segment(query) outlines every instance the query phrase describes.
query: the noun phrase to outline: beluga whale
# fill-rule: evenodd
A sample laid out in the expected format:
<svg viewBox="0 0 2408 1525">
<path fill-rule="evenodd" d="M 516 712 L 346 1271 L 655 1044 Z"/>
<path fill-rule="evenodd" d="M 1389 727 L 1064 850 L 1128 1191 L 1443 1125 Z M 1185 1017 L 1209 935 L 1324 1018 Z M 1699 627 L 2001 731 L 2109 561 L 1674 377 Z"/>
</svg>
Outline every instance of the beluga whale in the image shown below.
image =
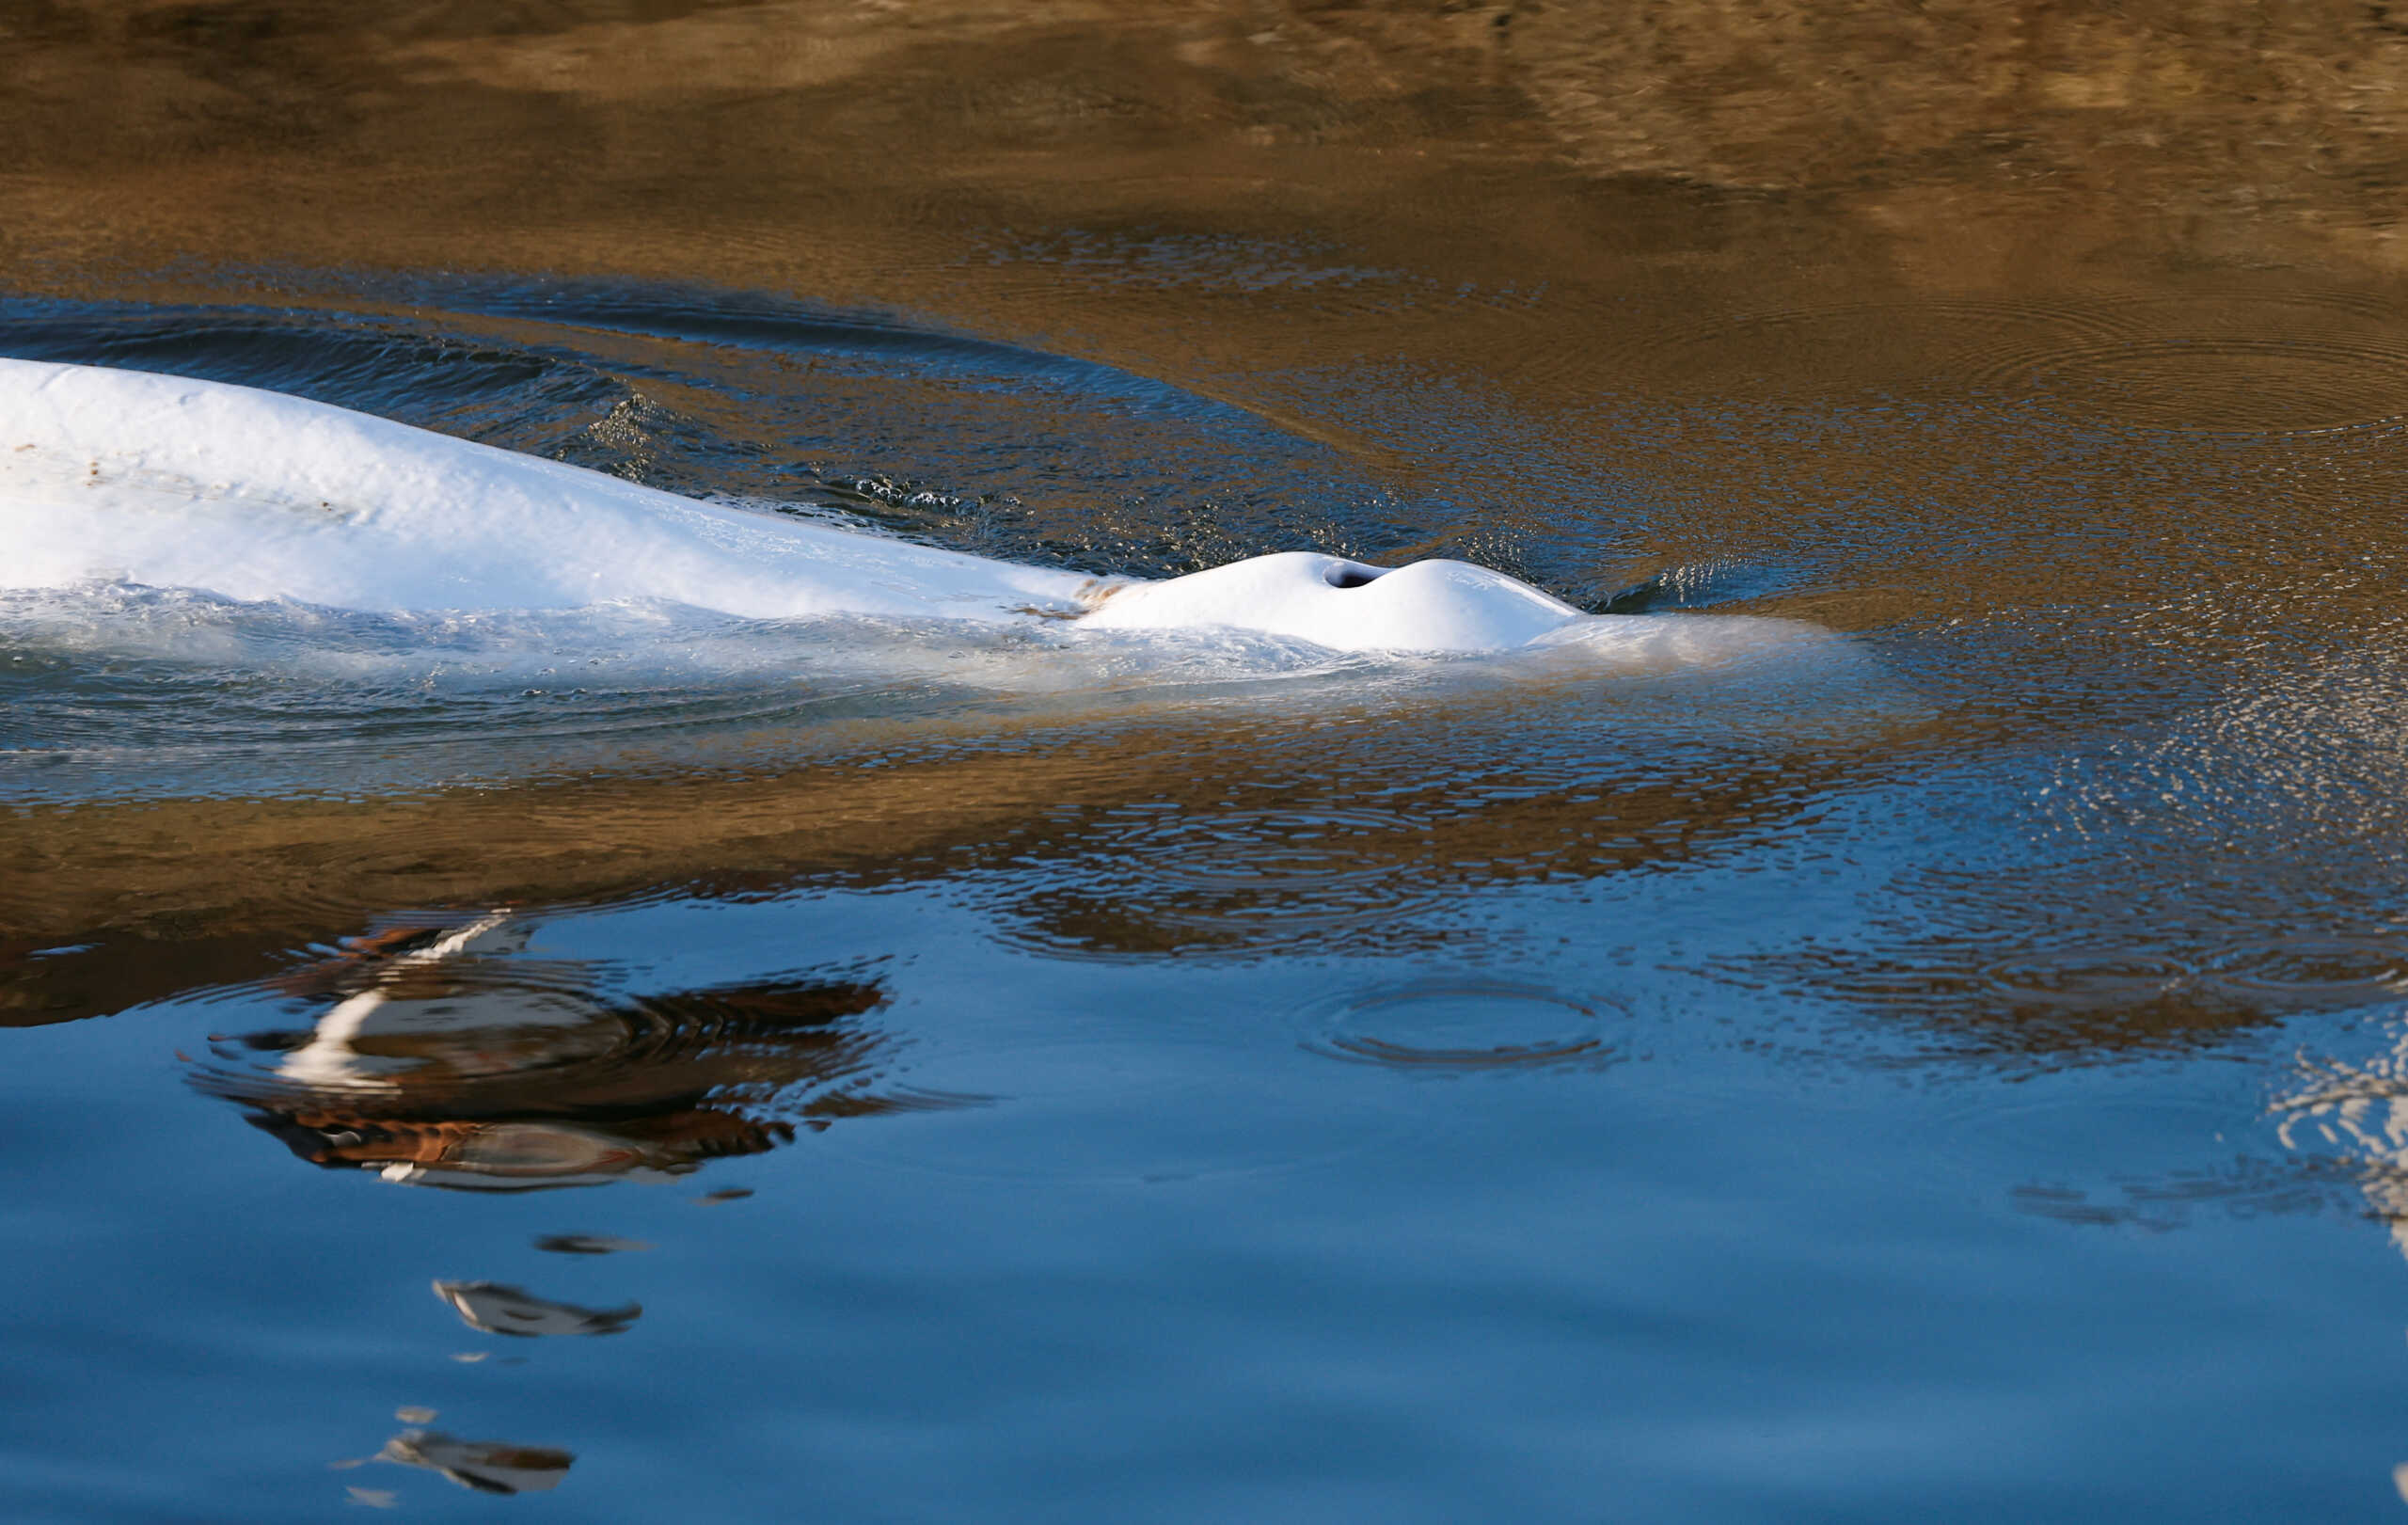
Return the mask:
<svg viewBox="0 0 2408 1525">
<path fill-rule="evenodd" d="M 280 600 L 367 612 L 565 610 L 648 599 L 756 620 L 843 615 L 1044 625 L 1072 631 L 1242 631 L 1346 651 L 1481 653 L 1576 644 L 1679 661 L 1812 631 L 1780 620 L 1591 614 L 1507 574 L 1460 561 L 1426 560 L 1392 569 L 1318 552 L 1282 551 L 1166 580 L 1114 579 L 999 561 L 742 504 L 694 500 L 575 466 L 499 449 L 318 402 L 246 387 L 122 369 L 0 357 L 0 589 L 71 589 L 100 581 L 197 590 L 237 601 Z"/>
</svg>

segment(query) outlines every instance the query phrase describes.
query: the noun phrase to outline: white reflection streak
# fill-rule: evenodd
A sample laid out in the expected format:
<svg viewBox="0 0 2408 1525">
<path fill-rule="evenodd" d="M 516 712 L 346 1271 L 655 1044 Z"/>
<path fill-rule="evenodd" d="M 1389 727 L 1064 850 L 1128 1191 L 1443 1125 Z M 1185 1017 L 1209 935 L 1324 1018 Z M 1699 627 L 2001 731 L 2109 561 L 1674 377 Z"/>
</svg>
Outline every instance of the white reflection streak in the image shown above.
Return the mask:
<svg viewBox="0 0 2408 1525">
<path fill-rule="evenodd" d="M 2270 1109 L 2278 1115 L 2277 1134 L 2287 1150 L 2300 1151 L 2304 1135 L 2360 1168 L 2359 1184 L 2370 1209 L 2384 1220 L 2396 1249 L 2408 1258 L 2408 1030 L 2395 1034 L 2389 1051 L 2354 1064 L 2300 1059 L 2307 1084 L 2290 1094 L 2276 1097 Z M 2403 1503 L 2408 1503 L 2408 1461 L 2393 1467 L 2391 1480 Z"/>
<path fill-rule="evenodd" d="M 2384 1220 L 2395 1245 L 2408 1257 L 2408 1031 L 2396 1036 L 2388 1052 L 2356 1063 L 2301 1061 L 2307 1083 L 2294 1092 L 2277 1097 L 2271 1107 L 2279 1117 L 2277 1134 L 2286 1148 L 2295 1152 L 2319 1146 L 2359 1166 L 2361 1188 L 2371 1209 Z"/>
<path fill-rule="evenodd" d="M 389 984 L 402 972 L 437 965 L 470 952 L 499 953 L 498 933 L 512 921 L 507 912 L 494 912 L 425 946 L 385 960 L 379 984 L 339 1002 L 318 1020 L 309 1042 L 285 1056 L 277 1072 L 304 1084 L 325 1086 L 390 1085 L 393 1072 L 418 1067 L 418 1058 L 365 1054 L 359 1046 L 364 1040 L 422 1029 L 450 1032 L 497 1025 L 489 1007 L 513 995 L 509 991 L 480 992 L 474 999 L 463 999 L 458 993 L 439 989 L 435 999 L 399 997 Z M 559 1016 L 521 999 L 510 1013 L 522 1023 Z"/>
</svg>

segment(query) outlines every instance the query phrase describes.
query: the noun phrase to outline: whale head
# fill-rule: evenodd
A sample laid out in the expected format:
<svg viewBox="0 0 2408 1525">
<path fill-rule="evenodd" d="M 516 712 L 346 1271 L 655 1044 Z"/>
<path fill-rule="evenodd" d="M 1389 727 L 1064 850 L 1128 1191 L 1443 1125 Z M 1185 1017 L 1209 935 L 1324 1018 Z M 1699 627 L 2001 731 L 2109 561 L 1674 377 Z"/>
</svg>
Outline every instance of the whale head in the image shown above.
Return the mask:
<svg viewBox="0 0 2408 1525">
<path fill-rule="evenodd" d="M 1287 552 L 1260 556 L 1175 579 L 1120 585 L 1082 621 L 1090 627 L 1130 629 L 1235 628 L 1304 640 L 1340 650 L 1498 651 L 1517 648 L 1585 616 L 1576 608 L 1505 574 L 1457 560 L 1429 560 L 1387 569 L 1316 552 Z"/>
</svg>

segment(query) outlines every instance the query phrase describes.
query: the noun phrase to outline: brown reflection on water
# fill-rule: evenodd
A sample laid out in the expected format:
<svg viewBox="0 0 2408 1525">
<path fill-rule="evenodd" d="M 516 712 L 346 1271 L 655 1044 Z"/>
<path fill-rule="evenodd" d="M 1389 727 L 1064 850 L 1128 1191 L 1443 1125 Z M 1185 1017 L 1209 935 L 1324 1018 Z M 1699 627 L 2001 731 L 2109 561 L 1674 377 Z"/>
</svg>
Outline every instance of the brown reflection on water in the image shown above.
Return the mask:
<svg viewBox="0 0 2408 1525">
<path fill-rule="evenodd" d="M 2277 264 L 2385 292 L 2402 259 L 2395 230 L 2408 114 L 2408 40 L 2379 6 L 2148 5 L 2104 11 L 2043 5 L 1806 6 L 1138 4 L 721 4 L 561 0 L 493 11 L 432 1 L 370 8 L 306 0 L 45 0 L 9 19 L 14 89 L 0 101 L 0 239 L 18 279 L 71 285 L 175 259 L 592 272 L 777 288 L 829 299 L 889 302 L 1277 404 L 1276 371 L 1374 354 L 1459 357 L 1482 375 L 1513 375 L 1526 353 L 1564 382 L 1677 387 L 1698 375 L 1644 363 L 1666 322 L 1861 305 L 1869 295 L 2128 291 L 2217 276 L 2247 285 Z M 1896 353 L 1896 324 L 1873 314 L 1826 329 L 1833 344 L 1757 346 L 1755 371 L 1812 382 L 1852 351 Z"/>
<path fill-rule="evenodd" d="M 29 244 L 211 231 L 205 249 L 421 264 L 482 250 L 515 265 L 540 228 L 553 264 L 681 253 L 689 275 L 706 226 L 752 225 L 752 247 L 720 249 L 715 274 L 798 259 L 822 269 L 865 266 L 869 237 L 978 213 L 1055 221 L 1353 203 L 1354 217 L 1313 219 L 1356 237 L 1376 224 L 1458 251 L 1491 240 L 1453 215 L 1510 168 L 1528 173 L 1522 262 L 1542 271 L 1579 265 L 1570 234 L 1621 222 L 1620 245 L 1736 259 L 1737 231 L 1785 220 L 1782 199 L 1814 198 L 1813 215 L 1941 285 L 2134 252 L 2209 259 L 2308 251 L 2390 269 L 2399 132 L 2408 121 L 2408 32 L 2380 5 L 2144 4 L 2105 9 L 2041 4 L 1891 6 L 1552 4 L 1042 3 L 884 6 L 693 0 L 550 0 L 488 10 L 437 0 L 365 8 L 323 0 L 41 0 L 10 15 L 17 87 L 0 107 L 0 138 L 18 146 L 12 224 Z M 1775 213 L 1632 218 L 1630 201 L 1591 190 L 1623 184 L 1772 200 Z"/>
<path fill-rule="evenodd" d="M 614 1001 L 595 993 L 591 968 L 515 957 L 532 924 L 503 911 L 449 923 L 404 924 L 356 943 L 350 953 L 280 981 L 288 993 L 326 1003 L 308 1028 L 265 1030 L 214 1040 L 215 1058 L 192 1072 L 198 1088 L 246 1106 L 249 1118 L 309 1163 L 377 1171 L 386 1181 L 465 1189 L 525 1190 L 684 1175 L 713 1158 L 763 1152 L 793 1138 L 796 1122 L 824 1126 L 828 1118 L 949 1104 L 943 1097 L 879 1095 L 863 1084 L 881 1046 L 875 1032 L 850 1021 L 884 1001 L 877 983 L 812 978 Z M 444 1294 L 464 1314 L 512 1291 L 475 1283 Z M 639 1312 L 575 1311 L 614 1327 Z"/>
<path fill-rule="evenodd" d="M 342 802 L 173 801 L 27 810 L 0 829 L 0 921 L 72 949 L 0 965 L 0 1020 L 23 1026 L 108 1012 L 217 981 L 260 978 L 282 950 L 331 940 L 384 904 L 546 904 L 649 893 L 765 894 L 810 883 L 901 884 L 1000 869 L 1006 888 L 996 909 L 1009 935 L 1048 950 L 1101 954 L 1433 950 L 1449 936 L 1428 914 L 1483 886 L 1574 880 L 1692 862 L 1814 829 L 1817 796 L 1860 776 L 1918 723 L 1869 723 L 1846 739 L 1656 739 L 1598 751 L 1590 740 L 1515 748 L 1520 726 L 1545 733 L 1545 695 L 1516 691 L 1442 704 L 1334 707 L 1316 719 L 1218 713 L 1180 722 L 1057 734 L 1004 727 L 970 745 L 881 752 L 876 768 L 845 759 L 761 778 L 695 774 Z M 1590 708 L 1611 696 L 1577 689 L 1557 701 Z"/>
</svg>

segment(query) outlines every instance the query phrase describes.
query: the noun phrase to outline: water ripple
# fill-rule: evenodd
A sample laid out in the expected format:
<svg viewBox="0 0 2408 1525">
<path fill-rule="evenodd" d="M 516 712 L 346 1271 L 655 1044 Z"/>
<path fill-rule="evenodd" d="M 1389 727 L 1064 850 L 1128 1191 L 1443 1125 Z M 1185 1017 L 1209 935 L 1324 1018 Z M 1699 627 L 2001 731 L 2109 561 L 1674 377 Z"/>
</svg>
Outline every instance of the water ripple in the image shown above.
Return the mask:
<svg viewBox="0 0 2408 1525">
<path fill-rule="evenodd" d="M 1418 1073 L 1445 1075 L 1564 1067 L 1600 1068 L 1627 1057 L 1605 1028 L 1598 1007 L 1541 987 L 1500 981 L 1433 979 L 1339 997 L 1305 1014 L 1306 1048 L 1328 1056 Z"/>
</svg>

